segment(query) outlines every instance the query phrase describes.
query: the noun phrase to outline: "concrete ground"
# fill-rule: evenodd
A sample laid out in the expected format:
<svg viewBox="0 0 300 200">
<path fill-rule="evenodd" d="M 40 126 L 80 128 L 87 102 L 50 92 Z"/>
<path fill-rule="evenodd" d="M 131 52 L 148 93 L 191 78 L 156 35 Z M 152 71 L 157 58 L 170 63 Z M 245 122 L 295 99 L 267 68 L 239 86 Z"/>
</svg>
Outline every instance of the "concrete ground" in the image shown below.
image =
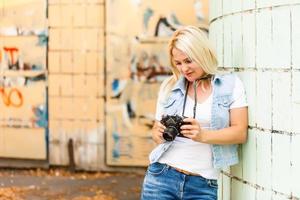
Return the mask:
<svg viewBox="0 0 300 200">
<path fill-rule="evenodd" d="M 140 196 L 140 192 L 143 179 L 143 174 L 125 173 L 91 173 L 81 172 L 71 173 L 64 169 L 36 170 L 2 170 L 0 172 L 0 200 L 78 200 L 138 200 Z"/>
</svg>

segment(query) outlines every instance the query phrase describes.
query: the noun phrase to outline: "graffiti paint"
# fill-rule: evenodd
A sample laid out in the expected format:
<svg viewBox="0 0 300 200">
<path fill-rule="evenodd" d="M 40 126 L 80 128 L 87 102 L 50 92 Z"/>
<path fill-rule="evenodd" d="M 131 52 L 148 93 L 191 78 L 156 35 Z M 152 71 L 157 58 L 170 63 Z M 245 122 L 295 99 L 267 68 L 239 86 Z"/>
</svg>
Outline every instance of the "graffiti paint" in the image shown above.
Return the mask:
<svg viewBox="0 0 300 200">
<path fill-rule="evenodd" d="M 144 13 L 143 20 L 145 30 L 146 32 L 148 28 L 148 24 L 150 20 L 150 19 L 153 15 L 153 11 L 154 12 L 151 8 L 147 8 Z"/>
<path fill-rule="evenodd" d="M 48 123 L 47 116 L 47 111 L 45 105 L 41 104 L 42 105 L 34 106 L 33 106 L 32 110 L 35 115 L 36 119 L 33 119 L 33 122 L 35 126 L 40 127 L 47 127 Z"/>
<path fill-rule="evenodd" d="M 171 71 L 169 67 L 165 66 L 162 64 L 158 55 L 154 53 L 148 53 L 145 51 L 141 51 L 138 56 L 135 56 L 132 60 L 131 72 L 134 80 L 152 82 L 157 82 L 158 80 L 158 76 L 165 76 L 164 78 L 169 75 L 171 75 Z"/>
<path fill-rule="evenodd" d="M 38 41 L 37 45 L 40 46 L 46 46 L 48 42 L 48 36 L 47 31 L 44 31 L 38 34 Z"/>
<path fill-rule="evenodd" d="M 121 95 L 123 91 L 126 86 L 127 82 L 127 80 L 123 80 L 115 79 L 112 82 L 111 86 L 112 88 L 112 94 L 113 92 L 112 98 L 120 98 Z"/>
<path fill-rule="evenodd" d="M 15 56 L 16 55 L 14 54 L 19 52 L 19 49 L 15 47 L 5 47 L 3 48 L 6 53 L 8 53 L 9 57 L 8 62 L 9 60 L 9 69 L 14 68 L 12 67 L 16 66 L 17 62 L 16 60 L 17 60 Z"/>
<path fill-rule="evenodd" d="M 114 142 L 112 152 L 112 156 L 114 159 L 118 159 L 121 157 L 132 157 L 132 150 L 133 146 L 132 145 L 131 138 L 127 136 L 120 136 L 120 135 L 117 130 L 118 125 L 116 119 L 114 119 L 114 130 L 112 134 L 113 142 Z"/>
<path fill-rule="evenodd" d="M 8 92 L 5 88 L 1 87 L 0 90 L 0 94 L 2 94 L 2 100 L 5 106 L 10 107 L 8 106 L 17 107 L 21 107 L 23 104 L 23 96 L 21 92 L 16 88 L 11 88 Z"/>
</svg>

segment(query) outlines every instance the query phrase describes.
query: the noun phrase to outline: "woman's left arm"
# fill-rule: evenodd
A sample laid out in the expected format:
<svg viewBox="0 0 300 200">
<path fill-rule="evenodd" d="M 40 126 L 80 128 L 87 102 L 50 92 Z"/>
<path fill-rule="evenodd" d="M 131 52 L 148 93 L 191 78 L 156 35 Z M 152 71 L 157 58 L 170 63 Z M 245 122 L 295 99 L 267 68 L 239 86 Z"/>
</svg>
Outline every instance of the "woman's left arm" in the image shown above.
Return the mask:
<svg viewBox="0 0 300 200">
<path fill-rule="evenodd" d="M 190 125 L 186 125 L 182 126 L 182 131 L 180 132 L 187 137 L 196 141 L 204 143 L 213 144 L 240 144 L 246 142 L 247 138 L 248 122 L 248 107 L 243 107 L 241 108 L 234 108 L 230 110 L 230 123 L 229 127 L 217 130 L 211 130 L 201 129 L 201 128 L 197 120 L 190 118 L 186 118 L 184 121 L 192 123 Z"/>
</svg>

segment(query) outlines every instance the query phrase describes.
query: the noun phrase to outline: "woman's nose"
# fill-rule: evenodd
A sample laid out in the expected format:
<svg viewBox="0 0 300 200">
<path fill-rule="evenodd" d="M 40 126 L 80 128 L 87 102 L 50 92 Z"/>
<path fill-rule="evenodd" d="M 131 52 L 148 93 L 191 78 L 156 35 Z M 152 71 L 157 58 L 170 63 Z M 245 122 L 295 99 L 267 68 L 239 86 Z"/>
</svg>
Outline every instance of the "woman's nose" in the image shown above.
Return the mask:
<svg viewBox="0 0 300 200">
<path fill-rule="evenodd" d="M 182 66 L 182 72 L 187 72 L 189 69 L 188 65 L 184 64 Z"/>
</svg>

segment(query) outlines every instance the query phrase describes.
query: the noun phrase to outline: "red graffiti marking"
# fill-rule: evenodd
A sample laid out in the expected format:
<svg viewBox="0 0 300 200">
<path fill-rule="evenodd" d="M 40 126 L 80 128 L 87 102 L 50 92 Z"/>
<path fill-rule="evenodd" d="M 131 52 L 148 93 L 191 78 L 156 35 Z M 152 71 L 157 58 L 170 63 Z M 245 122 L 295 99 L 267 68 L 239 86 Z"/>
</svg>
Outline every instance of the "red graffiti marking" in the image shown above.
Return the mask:
<svg viewBox="0 0 300 200">
<path fill-rule="evenodd" d="M 14 47 L 4 47 L 5 52 L 8 52 L 11 60 L 11 64 L 15 64 L 14 53 L 14 52 L 18 52 L 20 50 L 18 48 Z"/>
<path fill-rule="evenodd" d="M 23 96 L 21 92 L 16 88 L 12 88 L 7 94 L 7 91 L 5 89 L 0 87 L 0 94 L 2 94 L 2 98 L 3 102 L 6 106 L 21 107 L 23 104 Z M 13 101 L 13 99 L 17 99 L 16 98 L 19 99 L 17 101 Z M 15 98 L 13 97 L 17 97 Z"/>
</svg>

